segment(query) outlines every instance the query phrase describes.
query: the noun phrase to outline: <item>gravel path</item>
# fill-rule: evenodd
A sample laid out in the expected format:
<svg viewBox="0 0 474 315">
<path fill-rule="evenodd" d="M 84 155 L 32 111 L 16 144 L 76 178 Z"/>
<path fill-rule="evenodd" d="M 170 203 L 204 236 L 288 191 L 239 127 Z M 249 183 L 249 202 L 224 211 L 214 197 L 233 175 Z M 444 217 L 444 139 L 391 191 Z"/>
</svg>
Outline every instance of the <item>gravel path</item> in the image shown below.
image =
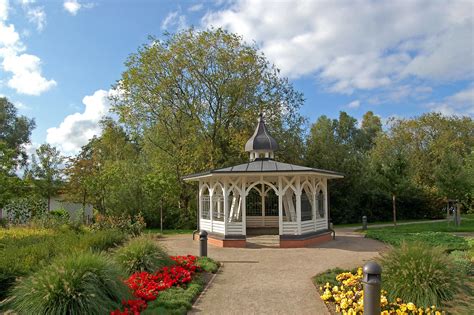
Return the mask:
<svg viewBox="0 0 474 315">
<path fill-rule="evenodd" d="M 378 241 L 364 238 L 358 233 L 352 233 L 348 231 L 337 234 L 336 240 L 327 243 L 306 248 L 291 249 L 269 248 L 248 248 L 240 249 L 209 246 L 207 255 L 223 263 L 218 275 L 196 302 L 191 313 L 212 314 L 328 314 L 326 307 L 319 297 L 311 281 L 312 276 L 331 268 L 351 268 L 362 265 L 366 261 L 376 257 L 379 251 L 386 247 Z M 159 242 L 173 255 L 198 254 L 198 242 L 193 242 L 190 235 L 177 235 L 166 237 Z"/>
</svg>

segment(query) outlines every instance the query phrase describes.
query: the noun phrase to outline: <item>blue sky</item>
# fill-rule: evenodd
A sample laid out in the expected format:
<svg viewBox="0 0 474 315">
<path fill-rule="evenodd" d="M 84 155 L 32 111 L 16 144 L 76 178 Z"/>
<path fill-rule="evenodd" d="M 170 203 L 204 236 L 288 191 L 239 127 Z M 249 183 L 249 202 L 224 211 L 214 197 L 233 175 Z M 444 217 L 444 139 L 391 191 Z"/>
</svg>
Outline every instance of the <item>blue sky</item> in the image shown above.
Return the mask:
<svg viewBox="0 0 474 315">
<path fill-rule="evenodd" d="M 449 114 L 474 116 L 474 1 L 451 1 L 279 1 L 240 0 L 234 1 L 111 1 L 58 0 L 54 1 L 26 0 L 0 0 L 0 94 L 9 98 L 24 115 L 35 118 L 37 125 L 32 137 L 34 145 L 48 142 L 58 147 L 66 154 L 73 154 L 91 137 L 100 132 L 97 122 L 109 107 L 107 99 L 112 85 L 120 77 L 126 57 L 147 41 L 148 35 L 160 36 L 165 31 L 174 32 L 192 25 L 198 28 L 219 26 L 241 35 L 248 41 L 255 41 L 270 60 L 279 67 L 307 99 L 302 111 L 312 123 L 320 114 L 336 118 L 341 109 L 358 118 L 369 109 L 385 119 L 391 116 L 411 117 L 431 110 Z"/>
</svg>

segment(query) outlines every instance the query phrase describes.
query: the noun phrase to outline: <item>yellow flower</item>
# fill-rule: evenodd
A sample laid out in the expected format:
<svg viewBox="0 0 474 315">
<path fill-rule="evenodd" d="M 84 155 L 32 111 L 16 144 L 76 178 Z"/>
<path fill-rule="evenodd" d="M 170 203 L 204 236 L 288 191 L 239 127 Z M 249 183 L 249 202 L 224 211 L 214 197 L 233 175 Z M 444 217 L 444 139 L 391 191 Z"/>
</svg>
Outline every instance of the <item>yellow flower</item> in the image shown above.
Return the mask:
<svg viewBox="0 0 474 315">
<path fill-rule="evenodd" d="M 349 306 L 346 298 L 343 298 L 340 303 L 341 308 L 344 309 L 345 309 Z"/>
<path fill-rule="evenodd" d="M 360 266 L 357 271 L 357 274 L 360 276 L 364 275 L 363 274 L 363 270 Z"/>
<path fill-rule="evenodd" d="M 416 309 L 416 307 L 413 303 L 409 302 L 406 306 L 407 306 L 408 310 L 412 311 Z"/>
<path fill-rule="evenodd" d="M 338 292 L 339 290 L 338 286 L 334 286 L 332 289 L 332 292 Z"/>
</svg>

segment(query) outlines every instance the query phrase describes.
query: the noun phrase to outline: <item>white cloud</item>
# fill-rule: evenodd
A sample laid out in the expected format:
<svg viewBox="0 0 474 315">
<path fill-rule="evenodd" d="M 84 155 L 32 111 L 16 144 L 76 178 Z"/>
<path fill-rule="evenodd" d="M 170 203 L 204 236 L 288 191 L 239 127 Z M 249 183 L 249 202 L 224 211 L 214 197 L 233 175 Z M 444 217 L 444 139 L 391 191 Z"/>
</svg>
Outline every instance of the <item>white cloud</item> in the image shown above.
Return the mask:
<svg viewBox="0 0 474 315">
<path fill-rule="evenodd" d="M 188 11 L 193 12 L 197 12 L 203 9 L 204 5 L 202 3 L 198 3 L 193 5 L 188 8 Z"/>
<path fill-rule="evenodd" d="M 439 112 L 445 115 L 463 115 L 474 116 L 474 84 L 465 89 L 458 92 L 446 98 L 440 102 L 433 102 L 428 104 L 429 108 L 434 111 Z"/>
<path fill-rule="evenodd" d="M 355 109 L 360 107 L 360 102 L 359 100 L 355 100 L 346 105 L 347 108 L 351 109 Z"/>
<path fill-rule="evenodd" d="M 35 24 L 38 31 L 41 32 L 44 28 L 46 24 L 46 14 L 43 7 L 35 5 L 36 1 L 37 0 L 17 0 L 21 5 L 26 15 L 29 22 Z"/>
<path fill-rule="evenodd" d="M 472 2 L 462 0 L 450 2 L 440 1 L 329 1 L 292 1 L 239 0 L 221 10 L 207 13 L 202 20 L 203 27 L 219 26 L 241 35 L 249 42 L 255 40 L 267 57 L 281 69 L 283 75 L 295 78 L 311 75 L 316 75 L 320 82 L 331 91 L 341 93 L 351 93 L 356 90 L 370 90 L 392 86 L 411 79 L 418 81 L 444 81 L 474 78 L 474 46 L 471 41 L 474 36 L 474 19 Z"/>
<path fill-rule="evenodd" d="M 81 9 L 82 5 L 76 0 L 65 0 L 63 4 L 64 9 L 73 15 L 76 15 L 79 10 Z"/>
<path fill-rule="evenodd" d="M 0 22 L 5 21 L 7 20 L 8 16 L 8 11 L 9 7 L 8 0 L 0 0 Z"/>
<path fill-rule="evenodd" d="M 46 24 L 46 14 L 43 8 L 41 7 L 35 7 L 33 8 L 27 8 L 26 11 L 28 19 L 30 22 L 35 24 L 38 31 L 42 31 L 44 28 Z"/>
<path fill-rule="evenodd" d="M 11 77 L 6 77 L 7 86 L 17 91 L 17 93 L 31 95 L 39 95 L 53 87 L 57 84 L 55 80 L 51 79 L 46 79 L 42 74 L 40 58 L 34 55 L 25 53 L 26 48 L 21 39 L 13 24 L 7 24 L 8 12 L 8 2 L 4 0 L 0 0 L 0 65 L 2 70 L 8 73 L 11 73 Z M 27 5 L 34 2 L 30 0 L 30 2 L 22 2 L 22 5 Z"/>
<path fill-rule="evenodd" d="M 175 27 L 177 31 L 178 30 L 181 30 L 187 28 L 187 20 L 185 15 L 180 15 L 178 11 L 173 11 L 175 12 L 171 12 L 166 16 L 161 25 L 161 29 L 169 29 Z"/>
<path fill-rule="evenodd" d="M 49 128 L 47 131 L 46 141 L 51 144 L 57 147 L 65 154 L 71 155 L 79 152 L 82 146 L 86 144 L 92 137 L 101 133 L 99 122 L 108 112 L 110 107 L 109 97 L 114 91 L 97 90 L 91 95 L 85 96 L 82 101 L 85 106 L 84 112 L 80 113 L 78 112 L 67 116 L 58 127 Z"/>
<path fill-rule="evenodd" d="M 39 95 L 43 92 L 57 85 L 56 80 L 46 80 L 41 74 L 41 60 L 36 56 L 28 54 L 23 54 L 19 55 L 6 55 L 2 64 L 5 71 L 12 72 L 13 76 L 9 79 L 7 84 L 10 88 L 15 89 L 18 93 L 32 95 Z"/>
</svg>

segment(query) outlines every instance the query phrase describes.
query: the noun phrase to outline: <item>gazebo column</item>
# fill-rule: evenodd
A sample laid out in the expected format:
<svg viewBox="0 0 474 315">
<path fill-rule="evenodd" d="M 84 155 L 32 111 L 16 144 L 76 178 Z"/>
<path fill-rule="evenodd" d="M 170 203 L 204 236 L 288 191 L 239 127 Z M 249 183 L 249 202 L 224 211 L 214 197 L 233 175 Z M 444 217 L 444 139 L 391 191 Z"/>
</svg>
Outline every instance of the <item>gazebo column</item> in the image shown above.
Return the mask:
<svg viewBox="0 0 474 315">
<path fill-rule="evenodd" d="M 246 198 L 247 194 L 246 187 L 246 178 L 244 177 L 242 177 L 242 193 L 241 197 L 242 201 L 241 203 L 242 209 L 242 235 L 246 235 Z"/>
<path fill-rule="evenodd" d="M 265 185 L 263 182 L 261 185 L 261 209 L 262 223 L 262 227 L 264 227 L 266 226 L 265 221 Z"/>
<path fill-rule="evenodd" d="M 316 226 L 317 218 L 317 188 L 316 190 L 317 183 L 316 185 L 317 181 L 316 178 L 313 177 L 311 180 L 312 188 L 312 195 L 311 197 L 313 201 L 312 204 L 312 211 L 313 215 L 314 229 L 317 230 Z"/>
<path fill-rule="evenodd" d="M 283 194 L 282 179 L 279 175 L 278 180 L 278 201 L 279 221 L 279 235 L 282 235 L 283 233 Z"/>
<path fill-rule="evenodd" d="M 296 179 L 296 193 L 295 191 L 296 197 L 296 206 L 297 224 L 297 234 L 300 235 L 301 235 L 301 181 L 299 175 Z"/>
<path fill-rule="evenodd" d="M 202 190 L 203 182 L 199 180 L 198 200 L 198 230 L 201 231 L 202 227 L 201 221 L 202 217 L 202 202 L 203 204 L 202 197 Z"/>
<path fill-rule="evenodd" d="M 227 180 L 223 183 L 224 190 L 223 188 L 224 208 L 224 235 L 227 235 L 228 215 L 229 209 L 228 201 L 229 197 L 229 190 L 228 185 L 229 187 Z"/>
<path fill-rule="evenodd" d="M 324 211 L 326 219 L 326 229 L 330 228 L 329 227 L 329 218 L 328 203 L 329 195 L 328 197 L 327 179 L 328 178 L 324 178 L 324 191 L 323 189 L 324 195 Z"/>
<path fill-rule="evenodd" d="M 213 198 L 214 194 L 214 189 L 215 188 L 211 187 L 211 183 L 210 182 L 209 194 L 209 198 L 210 202 L 209 206 L 210 220 L 210 232 L 213 232 L 213 206 L 214 202 Z"/>
</svg>

